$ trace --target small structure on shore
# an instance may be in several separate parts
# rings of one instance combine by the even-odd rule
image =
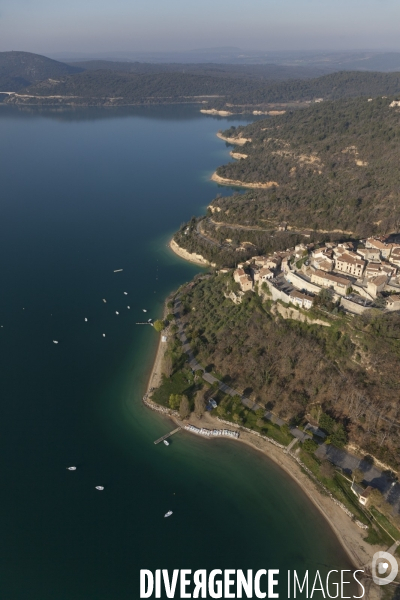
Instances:
[[[373,489],[370,485],[365,489],[358,485],[353,481],[351,488],[352,492],[357,496],[359,501],[363,506],[367,505],[369,498],[370,495]]]

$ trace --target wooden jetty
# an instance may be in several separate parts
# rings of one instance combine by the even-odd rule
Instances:
[[[154,444],[157,444],[163,441],[174,434],[181,430],[181,427],[179,427],[174,430],[166,434],[155,441]]]
[[[153,322],[136,322],[137,325],[149,325],[154,326]]]

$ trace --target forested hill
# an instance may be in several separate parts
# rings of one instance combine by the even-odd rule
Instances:
[[[8,99],[10,103],[55,104],[107,104],[113,97],[112,104],[138,104],[184,102],[201,102],[206,97],[205,108],[225,109],[231,112],[252,112],[254,108],[269,106],[273,104],[292,104],[309,102],[321,97],[325,99],[338,99],[346,97],[365,96],[375,97],[400,93],[400,73],[341,72],[310,79],[290,79],[283,81],[262,80],[250,70],[251,75],[245,77],[245,72],[230,71],[219,66],[214,70],[210,68],[206,75],[203,71],[195,72],[125,73],[107,70],[90,71],[59,77],[50,76],[45,80],[25,88],[21,94],[33,96],[22,98],[17,95]]]
[[[26,52],[13,51],[11,52],[0,52],[0,91],[18,91],[32,84],[48,78],[61,77],[70,74],[78,73],[82,71],[82,67],[73,66],[50,59],[44,56]]]
[[[275,82],[290,79],[302,79],[313,78],[324,75],[332,70],[327,71],[320,67],[294,66],[271,64],[243,64],[189,63],[166,63],[134,62],[117,62],[106,60],[88,60],[69,64],[91,71],[102,70],[141,74],[176,73],[184,73],[204,76],[255,79]]]
[[[224,132],[225,137],[240,136],[253,140],[235,149],[248,157],[217,168],[217,174],[222,177],[247,183],[276,182],[270,189],[255,189],[234,198],[220,198],[213,202],[217,222],[264,225],[269,220],[286,220],[291,225],[318,229],[351,231],[362,236],[380,232],[398,231],[400,226],[400,108],[388,106],[394,98],[368,100],[364,98],[316,104],[305,110],[295,111],[276,117],[258,121],[246,127],[232,128]]]
[[[244,105],[248,104],[259,105],[273,103],[283,103],[311,101],[320,98],[327,100],[365,96],[373,97],[385,95],[394,95],[400,93],[400,73],[383,73],[373,72],[343,71],[311,79],[297,80],[289,80],[277,83],[265,84],[251,91],[243,86],[230,96],[225,103],[221,99],[213,102],[213,106],[220,109],[227,105]]]

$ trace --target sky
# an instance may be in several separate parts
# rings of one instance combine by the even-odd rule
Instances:
[[[88,52],[147,51],[180,51],[219,46],[235,46],[248,50],[268,51],[301,50],[353,50],[357,49],[400,50],[399,24],[400,20],[400,0],[97,0],[0,0],[0,51],[21,50],[47,54],[62,52]]]

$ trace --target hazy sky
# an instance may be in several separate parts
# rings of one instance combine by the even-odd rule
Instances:
[[[399,25],[400,21],[400,0],[239,0],[141,0],[0,0],[0,50],[23,50],[44,53],[67,51],[87,52],[188,50],[201,47],[236,46],[246,49],[262,50],[355,49],[400,49]]]

